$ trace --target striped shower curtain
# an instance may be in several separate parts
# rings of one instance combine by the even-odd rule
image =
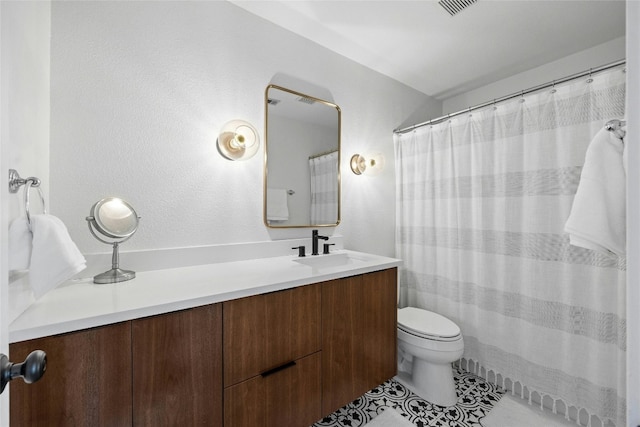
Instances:
[[[311,207],[310,211],[311,219],[311,224],[319,225],[328,224],[336,224],[338,215],[338,174],[338,152],[336,151],[331,153],[310,158],[309,162],[311,182]]]
[[[543,402],[550,410],[582,419],[584,424],[614,423],[619,427],[625,426],[625,366],[626,332],[625,313],[626,259],[572,246],[563,230],[571,208],[589,142],[610,118],[623,118],[625,103],[625,73],[620,68],[466,114],[432,126],[424,126],[395,138],[397,200],[396,255],[405,261],[400,274],[401,304],[424,308],[447,316],[461,327],[465,343],[462,365],[530,400]]]

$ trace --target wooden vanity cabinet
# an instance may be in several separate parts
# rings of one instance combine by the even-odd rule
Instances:
[[[222,426],[222,309],[221,304],[214,304],[166,314],[139,319],[132,321],[133,397],[133,426],[167,426],[171,425],[196,426]]]
[[[307,426],[320,419],[321,373],[321,288],[319,283],[276,292],[223,302],[224,356],[224,390],[225,427],[252,426]]]
[[[357,398],[366,392],[394,376],[397,370],[397,268],[325,282],[322,289],[322,326],[323,330],[322,349],[323,378],[322,411],[323,415],[329,414]]]
[[[19,380],[15,380],[10,383],[10,422],[12,427],[27,426],[124,426],[131,425],[132,409],[131,376],[132,371],[131,356],[131,322],[125,322],[61,335],[47,337],[10,344],[10,353],[12,360],[23,360],[33,349],[44,349],[47,354],[47,365],[45,375],[37,382],[29,385]]]
[[[385,270],[189,309],[61,335],[10,344],[11,360],[23,360],[34,349],[43,349],[48,355],[47,371],[41,380],[29,386],[18,380],[11,383],[10,413],[11,426],[55,425],[118,426],[203,425],[233,427],[308,426],[396,375],[396,268]]]

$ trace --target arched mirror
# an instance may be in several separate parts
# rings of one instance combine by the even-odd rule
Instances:
[[[270,228],[281,228],[336,226],[340,221],[340,146],[341,110],[336,104],[275,85],[268,85],[265,94],[265,123],[264,222]]]

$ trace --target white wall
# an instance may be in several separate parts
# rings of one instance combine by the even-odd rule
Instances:
[[[50,6],[48,2],[11,2],[1,1],[0,6],[0,210],[0,352],[8,355],[8,245],[7,232],[10,221],[20,215],[23,194],[8,194],[8,168],[14,168],[24,177],[33,175],[42,178],[46,184],[49,179],[49,58]],[[9,425],[8,394],[5,390],[0,399],[0,426]],[[34,208],[39,206],[34,202]]]
[[[577,73],[620,60],[625,58],[625,37],[621,37],[605,43],[601,44],[527,71],[462,94],[443,100],[443,114],[453,113],[505,96],[543,84]]]
[[[627,424],[632,427],[640,426],[640,310],[640,261],[640,194],[640,148],[638,144],[640,132],[640,78],[640,32],[637,25],[640,20],[640,2],[634,1],[627,1],[626,27],[627,35],[627,74],[628,78],[627,91],[627,140],[628,162],[627,191],[628,209],[627,224],[628,228],[627,237],[628,252],[627,287],[627,323],[628,327],[627,352]]]
[[[139,232],[123,247],[124,251],[259,241],[311,235],[309,229],[269,230],[263,225],[262,210],[263,167],[260,154],[247,162],[231,162],[219,156],[214,145],[219,127],[230,119],[244,118],[264,130],[263,92],[275,74],[289,75],[327,89],[342,110],[343,186],[342,224],[334,231],[344,236],[346,247],[386,255],[394,255],[394,189],[392,161],[385,174],[372,181],[346,172],[351,152],[383,151],[388,158],[393,158],[392,129],[418,111],[427,114],[440,114],[441,103],[255,16],[227,2],[54,2],[52,6],[51,90],[51,212],[63,220],[82,252],[105,252],[109,250],[89,235],[85,219],[93,202],[113,194],[129,200],[142,217]]]

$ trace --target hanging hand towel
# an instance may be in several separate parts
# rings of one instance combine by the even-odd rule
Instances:
[[[574,200],[570,215],[565,225],[565,230],[570,236],[570,244],[606,253],[613,253],[619,256],[624,256],[626,251],[626,179],[623,161],[623,142],[609,131],[602,129],[594,137],[587,150],[584,166],[581,173],[580,182]]]
[[[267,219],[271,221],[285,221],[289,219],[289,214],[287,200],[287,191],[284,189],[267,189]]]
[[[36,299],[40,298],[45,293],[56,287],[76,274],[86,268],[86,261],[70,237],[64,224],[59,218],[47,214],[31,216],[31,227],[33,235],[31,261],[29,276],[30,284]]]
[[[9,231],[8,245],[9,255],[9,270],[25,270],[29,268],[32,249],[32,237],[28,227],[28,225],[26,217],[19,217],[12,222]]]

